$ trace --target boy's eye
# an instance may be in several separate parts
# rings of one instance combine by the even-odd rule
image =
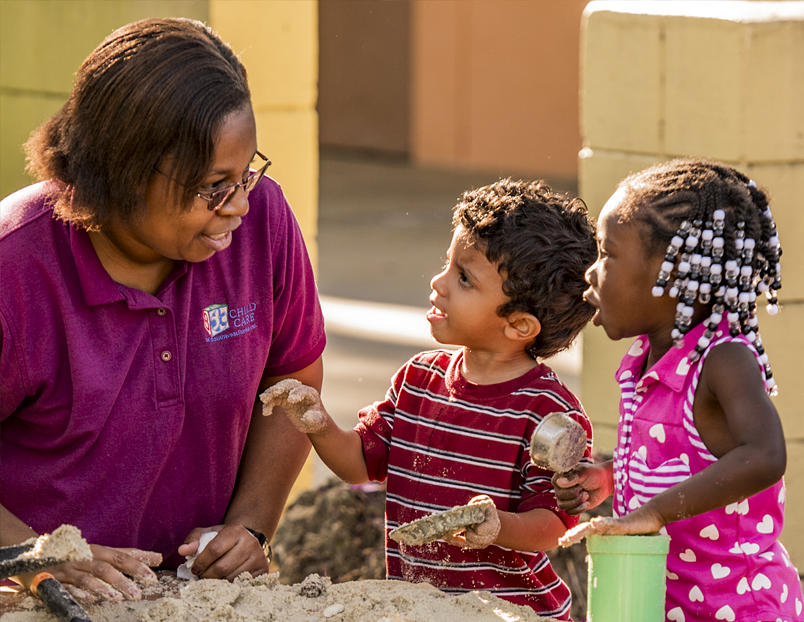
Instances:
[[[460,271],[459,276],[459,282],[463,285],[470,287],[471,283],[468,278],[466,274],[462,271]]]

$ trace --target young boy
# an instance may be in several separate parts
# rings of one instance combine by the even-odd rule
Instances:
[[[482,589],[518,604],[528,605],[541,615],[568,620],[571,600],[567,586],[556,576],[544,551],[556,547],[558,538],[578,521],[557,507],[549,473],[529,462],[529,443],[535,427],[547,415],[560,410],[582,424],[589,440],[584,460],[590,460],[592,429],[579,401],[546,365],[537,362],[568,348],[594,312],[583,300],[585,270],[596,260],[595,232],[582,201],[555,194],[545,183],[505,180],[464,194],[453,215],[454,233],[445,268],[432,279],[428,319],[436,342],[460,346],[456,351],[440,350],[419,353],[397,372],[385,399],[359,411],[360,423],[352,430],[341,430],[323,409],[315,391],[290,379],[262,395],[267,415],[275,404],[282,405],[297,428],[307,433],[317,453],[332,471],[349,483],[387,480],[386,532],[421,517],[472,501],[491,498],[484,522],[459,534],[416,547],[386,538],[387,578],[429,583],[451,594]]]

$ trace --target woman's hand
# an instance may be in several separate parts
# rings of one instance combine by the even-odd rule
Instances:
[[[561,509],[572,515],[577,515],[600,504],[613,493],[613,463],[609,461],[598,465],[580,464],[570,471],[562,474],[556,473],[552,479],[558,506]]]
[[[201,553],[199,553],[192,565],[192,572],[201,579],[226,579],[231,581],[244,572],[248,572],[254,577],[267,573],[269,569],[269,562],[258,540],[242,525],[229,524],[206,528],[197,528],[190,532],[185,541],[178,549],[179,554],[187,556],[194,554],[198,549],[199,539],[202,533],[215,531],[219,534],[209,542]]]
[[[666,523],[659,514],[647,506],[643,506],[623,517],[597,517],[588,522],[582,523],[567,532],[559,541],[559,546],[566,547],[572,545],[593,534],[608,535],[627,535],[650,534],[658,532]]]
[[[76,598],[87,604],[102,601],[120,602],[124,600],[140,600],[143,595],[137,583],[147,586],[156,584],[158,580],[155,574],[150,568],[161,564],[162,556],[158,553],[129,548],[114,548],[91,544],[93,557],[91,561],[70,562],[49,568],[48,572],[64,585]],[[18,579],[27,586],[36,573],[32,573]]]

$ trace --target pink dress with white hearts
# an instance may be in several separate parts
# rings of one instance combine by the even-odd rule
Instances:
[[[718,620],[745,622],[781,620],[791,622],[802,619],[804,600],[798,575],[778,537],[783,525],[785,487],[781,481],[770,488],[743,501],[687,519],[670,523],[662,530],[671,536],[667,567],[666,620],[685,622]],[[623,359],[617,374],[621,395],[618,445],[614,455],[614,515],[623,516],[652,497],[704,469],[717,460],[705,447],[694,425],[692,407],[696,387],[706,355],[716,345],[728,341],[743,342],[757,356],[755,349],[744,336],[730,337],[725,318],[701,360],[691,366],[687,356],[705,329],[703,323],[687,333],[683,349],[671,348],[645,376],[637,378],[648,354],[649,343],[646,335],[637,339]]]

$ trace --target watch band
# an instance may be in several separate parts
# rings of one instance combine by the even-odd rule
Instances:
[[[270,564],[272,557],[272,551],[269,540],[266,535],[262,533],[245,526],[244,526],[247,531],[258,540],[259,543],[262,548],[267,560]]]

